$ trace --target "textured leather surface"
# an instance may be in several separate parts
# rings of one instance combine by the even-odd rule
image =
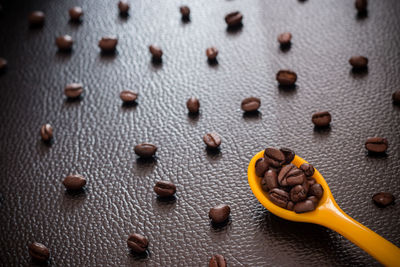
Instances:
[[[391,94],[400,88],[400,0],[369,1],[368,18],[357,19],[353,1],[336,1],[256,0],[248,1],[202,0],[185,2],[191,7],[191,23],[181,23],[178,7],[184,2],[176,0],[132,0],[130,16],[126,19],[118,17],[117,1],[98,0],[78,1],[23,0],[4,2],[0,20],[0,57],[7,58],[9,65],[7,72],[0,76],[0,257],[2,266],[26,266],[32,264],[26,246],[33,240],[46,244],[51,252],[51,266],[206,266],[212,254],[218,253],[225,256],[229,266],[310,266],[333,265],[352,266],[379,265],[375,260],[341,236],[320,226],[284,221],[270,214],[252,195],[247,182],[247,164],[255,153],[267,146],[283,146],[291,148],[314,165],[325,177],[338,203],[345,212],[400,247],[400,204],[378,209],[370,199],[378,191],[389,191],[400,198],[400,109],[391,103]],[[209,207],[226,202],[232,209],[230,224],[222,229],[212,229],[208,217]],[[150,241],[148,258],[139,258],[131,255],[125,243],[130,232],[145,234]],[[74,196],[66,194],[61,181],[68,173],[81,173],[88,178],[86,193]],[[178,186],[176,201],[168,204],[158,201],[152,188],[158,179],[171,180]],[[369,157],[364,147],[365,138],[376,135],[386,137],[391,143],[386,157]],[[295,90],[278,89],[274,75],[281,68],[291,68],[299,74]],[[152,162],[137,160],[132,148],[141,141],[158,144],[157,158]],[[116,56],[101,56],[96,43],[102,36],[116,34],[119,38]],[[64,85],[71,82],[82,82],[86,88],[81,102],[66,102],[63,93]],[[312,112],[329,109],[333,120],[330,130],[316,131],[311,122]],[[238,32],[227,32],[223,15],[239,9],[244,15],[244,27]],[[262,102],[259,115],[245,116],[240,109],[241,99],[250,96],[260,97]],[[204,133],[217,131],[223,140],[219,154],[207,152],[202,140]],[[366,55],[370,62],[367,74],[353,74],[348,63],[350,57],[357,54]],[[69,33],[76,41],[71,55],[57,53],[54,37]],[[46,23],[43,29],[29,30],[26,16],[35,9],[46,12]],[[139,92],[138,106],[122,107],[119,92],[127,89]],[[83,6],[85,14],[81,25],[69,24],[67,10],[75,4]],[[152,65],[147,46],[154,43],[164,48],[164,60],[161,66]],[[54,126],[54,143],[48,147],[40,141],[39,129],[44,122]],[[201,114],[195,118],[187,116],[186,101],[192,95],[201,100]],[[293,35],[291,50],[280,52],[276,39],[278,34],[289,30]],[[218,66],[207,65],[205,50],[209,45],[219,48]]]

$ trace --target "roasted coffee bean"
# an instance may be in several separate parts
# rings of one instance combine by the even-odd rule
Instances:
[[[312,121],[315,126],[320,127],[326,127],[330,125],[331,120],[331,116],[329,112],[327,111],[321,111],[323,112],[318,112],[313,114],[312,117]]]
[[[124,14],[128,13],[128,12],[130,8],[130,6],[128,2],[124,0],[122,0],[118,2],[118,6],[120,13]]]
[[[318,203],[319,203],[319,199],[315,196],[309,196],[307,199],[312,201],[313,202],[315,207],[317,207]]]
[[[125,90],[120,93],[120,98],[123,102],[128,103],[130,103],[136,101],[138,97],[138,93],[136,93],[130,90]]]
[[[74,174],[66,177],[63,181],[63,185],[69,190],[79,190],[84,186],[86,185],[86,180],[82,175],[78,174]]]
[[[270,190],[268,194],[268,196],[269,200],[278,206],[284,208],[286,208],[289,200],[289,196],[288,192],[278,188],[273,188],[275,189]]]
[[[214,207],[209,210],[209,217],[212,221],[213,223],[218,224],[225,222],[228,218],[230,214],[230,208],[228,205],[224,204],[221,204]]]
[[[291,201],[289,201],[286,208],[287,209],[292,211],[294,208],[295,203]]]
[[[29,253],[33,259],[37,261],[44,262],[48,261],[50,254],[49,250],[46,246],[42,244],[37,242],[33,242],[33,243],[29,245],[28,249]]]
[[[278,37],[278,42],[281,43],[279,44],[284,46],[290,44],[291,42],[292,34],[288,32],[285,32],[281,34]]]
[[[290,191],[290,197],[291,201],[296,202],[302,201],[303,200],[307,198],[307,192],[303,186],[301,185],[295,185]]]
[[[248,112],[252,112],[257,111],[261,104],[261,100],[258,98],[254,97],[251,97],[244,99],[241,104],[241,107],[243,111]]]
[[[76,98],[80,97],[83,92],[83,88],[82,84],[78,83],[71,83],[66,86],[64,90],[64,94],[69,98]]]
[[[400,90],[397,91],[392,94],[392,99],[395,104],[400,105]],[[1,68],[1,58],[0,60],[0,70]]]
[[[297,74],[294,72],[290,70],[280,70],[276,75],[276,79],[280,85],[285,86],[293,86],[297,80]]]
[[[367,58],[363,56],[354,56],[349,59],[349,63],[354,67],[352,68],[359,69],[366,68],[368,64],[368,58]]]
[[[367,0],[356,0],[355,3],[355,8],[356,8],[358,12],[365,12],[367,9]]]
[[[280,150],[284,155],[285,159],[283,164],[289,164],[294,160],[295,156],[295,152],[292,150],[288,148],[280,148]]]
[[[159,181],[155,184],[154,189],[155,192],[158,196],[163,197],[169,197],[173,196],[176,192],[176,187],[172,182],[166,181]]]
[[[372,199],[378,206],[385,207],[393,203],[395,198],[394,197],[391,193],[384,192],[380,192],[380,193],[375,194]]]
[[[278,183],[282,186],[289,186],[300,185],[304,182],[306,178],[303,171],[298,168],[294,165],[290,164],[283,167],[278,176]]]
[[[40,134],[43,141],[47,142],[51,140],[53,136],[53,129],[51,125],[49,124],[44,124],[41,128],[40,130]]]
[[[83,11],[81,7],[76,6],[69,9],[69,15],[71,20],[74,21],[79,21],[83,15]]]
[[[264,191],[268,192],[268,191],[278,187],[278,176],[276,172],[276,171],[270,169],[265,173],[264,177],[261,182],[262,188]]]
[[[66,51],[71,50],[74,42],[71,36],[67,35],[63,35],[56,38],[56,44],[59,50],[64,51]]]
[[[45,18],[45,14],[41,11],[35,11],[31,13],[30,14],[28,18],[29,22],[31,26],[42,26],[44,24]]]
[[[314,169],[313,165],[312,165],[308,163],[303,163],[300,167],[300,168],[304,173],[307,177],[312,177],[314,173],[315,169]]]
[[[216,59],[217,55],[218,55],[218,51],[217,48],[213,47],[210,47],[206,49],[206,55],[208,59],[209,60],[211,61]]]
[[[260,158],[256,161],[255,166],[256,175],[259,177],[264,177],[265,174],[269,167],[269,163],[267,161],[263,156],[262,158]]]
[[[243,15],[238,11],[234,12],[232,12],[226,15],[225,18],[225,22],[227,23],[228,27],[233,27],[240,26],[242,23]]]
[[[153,59],[160,60],[161,60],[163,53],[163,51],[159,47],[154,45],[150,45],[149,48],[149,50],[153,58]]]
[[[118,39],[117,38],[112,36],[107,36],[109,37],[101,37],[103,38],[99,41],[98,45],[103,53],[110,53],[115,51],[118,43]]]
[[[317,197],[319,199],[321,199],[323,195],[324,191],[323,187],[320,184],[316,183],[312,185],[309,190],[309,195]]]
[[[180,8],[180,12],[183,19],[185,19],[189,18],[190,14],[190,8],[187,6],[181,6]]]
[[[221,139],[218,134],[214,133],[209,133],[205,135],[204,134],[203,139],[204,143],[206,144],[208,148],[217,148],[219,147],[221,143]]]
[[[127,244],[128,246],[133,252],[138,253],[144,253],[146,250],[148,246],[149,242],[147,238],[140,234],[134,233],[128,237]]]
[[[147,143],[143,143],[135,146],[134,150],[137,155],[142,158],[149,158],[155,155],[155,154],[157,150],[157,146]]]
[[[296,203],[294,207],[294,211],[297,213],[302,213],[314,210],[315,209],[315,205],[313,201],[308,199],[307,199],[304,201]]]
[[[273,148],[266,148],[264,152],[264,156],[271,167],[278,169],[281,168],[282,165],[285,161],[285,156],[280,150]]]
[[[190,113],[195,114],[199,112],[200,104],[199,100],[196,98],[192,97],[188,99],[186,103],[187,108],[189,112]]]
[[[387,139],[379,137],[371,137],[373,138],[368,138],[365,144],[366,149],[370,152],[377,153],[385,153],[388,148],[388,143]]]
[[[305,189],[306,193],[308,193],[310,186],[308,179],[306,179],[308,178],[304,179],[303,183],[301,184],[304,189]]]
[[[0,73],[4,71],[5,71],[5,70],[7,67],[7,60],[3,58],[0,58]]]
[[[227,264],[225,258],[221,255],[213,255],[211,259],[210,258],[209,267],[227,267]]]
[[[307,181],[309,185],[310,186],[311,186],[315,184],[316,184],[316,180],[315,179],[311,177],[307,177]]]

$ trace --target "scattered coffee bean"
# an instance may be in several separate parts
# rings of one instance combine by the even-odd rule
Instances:
[[[128,12],[130,8],[130,6],[128,2],[124,0],[122,0],[118,2],[118,6],[120,13],[124,14],[128,13]]]
[[[187,6],[182,6],[180,7],[180,11],[182,18],[183,19],[188,19],[190,15],[190,8]]]
[[[264,176],[266,172],[269,168],[269,164],[265,158],[263,157],[257,160],[255,164],[256,175],[260,177],[264,177]]]
[[[187,100],[186,105],[189,112],[189,113],[196,114],[199,112],[200,104],[199,100],[196,98],[192,97]]]
[[[365,144],[366,149],[370,152],[377,153],[385,153],[388,148],[388,143],[387,139],[379,137],[371,137],[373,138],[368,138]]]
[[[221,139],[218,134],[214,133],[209,133],[205,135],[204,134],[203,139],[204,143],[206,144],[208,148],[212,148],[213,149],[218,148],[221,144]]]
[[[213,255],[211,259],[210,258],[209,267],[227,267],[227,264],[225,258],[221,255]]]
[[[264,191],[268,192],[268,191],[278,187],[278,176],[275,170],[269,169],[265,174],[262,180],[261,179],[261,184]]]
[[[264,152],[264,158],[266,159],[270,166],[271,167],[278,169],[281,168],[282,165],[285,161],[285,156],[280,150],[273,148],[266,148]]]
[[[367,58],[363,56],[354,56],[349,59],[349,63],[353,66],[354,69],[362,69],[367,67],[368,63],[368,58]]]
[[[301,185],[295,185],[290,191],[290,197],[291,201],[296,202],[302,201],[303,200],[307,198],[307,192],[305,188]]]
[[[125,90],[120,93],[120,99],[125,103],[131,103],[137,100],[138,96],[138,93],[136,93],[130,90]]]
[[[393,203],[395,198],[394,197],[391,193],[383,192],[382,192],[375,194],[372,198],[373,200],[378,206],[385,207]]]
[[[314,210],[315,209],[315,205],[313,201],[308,199],[307,200],[300,202],[296,203],[294,207],[294,212],[298,213],[302,213]]]
[[[112,37],[112,36],[110,37],[104,37],[99,41],[98,45],[103,53],[111,53],[115,51],[118,43],[118,39],[116,37]]]
[[[83,15],[83,11],[81,7],[76,6],[69,9],[69,14],[71,22],[72,21],[79,21]]]
[[[367,9],[367,0],[356,0],[355,3],[355,7],[357,10],[357,11],[361,13],[361,12],[365,12]]]
[[[52,139],[53,135],[53,129],[51,125],[49,124],[44,124],[41,128],[40,132],[42,140],[46,142],[50,141]]]
[[[241,107],[243,111],[248,112],[252,112],[257,111],[261,104],[261,100],[258,98],[254,97],[251,97],[244,99],[241,104]]]
[[[278,206],[284,208],[286,208],[289,200],[289,194],[285,191],[281,189],[277,188],[273,188],[275,189],[270,190],[268,194],[268,196],[271,201],[272,202]]]
[[[56,44],[59,50],[62,51],[68,51],[72,49],[73,44],[73,40],[71,36],[67,35],[63,35],[56,38]]]
[[[35,11],[31,13],[30,14],[28,18],[29,22],[31,26],[42,26],[44,24],[45,18],[45,14],[41,11]]]
[[[78,174],[68,175],[63,181],[63,184],[66,188],[68,190],[79,190],[84,186],[86,185],[86,180],[82,175]]]
[[[44,262],[48,261],[50,254],[49,250],[46,246],[42,244],[37,242],[33,242],[33,243],[29,245],[28,249],[29,253],[33,259],[37,261]]]
[[[288,32],[287,32],[280,34],[278,37],[278,42],[281,44],[279,45],[285,46],[290,44],[291,42],[292,34]]]
[[[283,163],[284,164],[288,164],[292,162],[294,160],[295,156],[295,152],[292,150],[288,148],[280,148],[280,150],[284,155],[285,159]]]
[[[147,238],[140,234],[134,233],[128,237],[127,244],[128,246],[133,252],[138,253],[144,253],[148,247],[149,242]]]
[[[392,94],[392,99],[395,104],[400,105],[400,90],[397,91]],[[0,60],[0,70],[1,68],[1,58]]]
[[[211,61],[215,60],[218,54],[218,52],[217,48],[213,47],[210,47],[206,49],[206,55],[209,61]]]
[[[154,60],[161,60],[163,53],[163,51],[159,47],[154,45],[150,45],[149,48],[149,50]]]
[[[324,191],[323,187],[320,184],[316,183],[312,185],[309,190],[309,195],[317,197],[319,199],[321,199],[323,195]]]
[[[304,173],[307,177],[309,177],[313,176],[313,175],[315,171],[313,165],[312,165],[308,163],[303,163],[300,167],[300,168]]]
[[[289,164],[282,168],[283,169],[279,172],[278,179],[278,183],[282,186],[289,186],[300,185],[304,182],[306,178],[303,171],[298,168],[294,165],[293,164]]]
[[[149,158],[155,155],[155,154],[157,150],[157,146],[147,143],[143,143],[135,146],[134,150],[137,155],[142,158]]]
[[[4,72],[7,67],[7,63],[8,64],[6,59],[2,58],[0,58],[0,73]]]
[[[69,98],[71,98],[71,99],[80,97],[83,92],[83,88],[82,84],[78,83],[71,83],[66,86],[64,90],[64,94]]]
[[[234,12],[232,12],[226,15],[225,18],[225,22],[227,23],[228,27],[236,27],[241,25],[242,23],[243,15],[238,11]]]
[[[312,121],[315,126],[320,127],[326,127],[330,125],[331,120],[331,116],[329,112],[327,111],[321,111],[323,112],[318,112],[313,114],[312,117]]]
[[[212,221],[212,222],[216,224],[220,224],[226,221],[228,218],[230,214],[230,208],[228,205],[224,204],[221,204],[214,207],[209,210],[209,217]]]
[[[297,74],[294,72],[290,70],[280,70],[276,75],[276,79],[280,85],[285,86],[292,86],[296,83],[297,79]]]
[[[176,192],[176,187],[172,182],[166,181],[158,181],[154,187],[154,190],[157,195],[161,197],[169,197],[173,196]]]

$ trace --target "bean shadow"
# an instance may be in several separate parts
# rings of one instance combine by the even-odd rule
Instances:
[[[68,23],[71,27],[75,29],[82,25],[83,22],[82,19],[76,20],[72,20],[71,18],[68,22]]]
[[[314,126],[313,133],[314,136],[324,137],[328,137],[330,135],[331,131],[331,126],[329,125],[330,126],[322,127]]]
[[[100,62],[107,63],[113,62],[116,57],[118,56],[118,51],[116,50],[112,50],[114,51],[101,51],[100,54]]]
[[[188,112],[187,117],[188,122],[193,125],[196,125],[199,120],[201,116],[201,114],[199,113],[192,113]]]
[[[217,161],[221,159],[222,157],[222,153],[220,149],[221,148],[210,148],[208,147],[204,150],[206,151],[207,159],[210,161]]]
[[[67,50],[62,50],[58,49],[56,53],[56,60],[62,62],[64,62],[70,59],[73,54],[73,49]]]
[[[290,43],[286,44],[280,44],[279,48],[281,52],[285,53],[289,51],[291,48],[292,44]]]
[[[295,94],[297,90],[297,85],[292,85],[288,86],[284,85],[278,85],[278,89],[279,89],[278,91],[280,95],[285,96],[290,96]]]
[[[37,144],[36,146],[40,156],[45,156],[49,151],[51,147],[54,143],[54,138],[53,138],[48,141],[44,141],[40,139],[37,140]]]
[[[233,26],[227,26],[226,31],[229,34],[233,35],[237,35],[241,33],[243,28],[243,24],[241,22],[239,25]]]
[[[79,190],[65,190],[63,195],[61,195],[62,200],[61,198],[62,205],[61,209],[66,212],[73,212],[83,205],[88,195],[88,190],[87,188],[83,188]]]
[[[207,62],[210,67],[217,68],[219,64],[218,60],[217,59],[217,58],[213,59],[207,59]]]
[[[130,259],[134,260],[135,261],[139,261],[143,262],[148,260],[151,256],[151,254],[149,250],[147,250],[143,253],[137,253],[131,250],[129,252]],[[132,266],[135,266],[134,262]]]
[[[123,112],[131,111],[132,110],[136,110],[136,108],[138,104],[136,101],[132,101],[134,102],[125,102],[121,104],[121,108]]]
[[[364,76],[368,75],[368,71],[369,72],[368,67],[364,67],[366,68],[352,68],[350,71],[350,76],[356,79],[360,79],[366,77]]]
[[[163,63],[163,60],[161,59],[152,57],[151,60],[151,69],[154,70],[158,70],[162,67]]]
[[[131,17],[130,16],[129,12],[120,12],[118,16],[119,20],[119,21],[124,22],[129,21],[127,20]]]
[[[243,112],[242,118],[246,121],[256,121],[262,119],[262,113],[257,110],[258,111],[247,112]]]
[[[190,23],[191,22],[190,15],[189,17],[187,16],[182,16],[181,19],[181,25],[186,25]]]
[[[30,264],[30,266],[36,267],[37,266],[52,266],[52,264],[51,257],[48,261],[44,262],[33,259],[31,259]]]
[[[356,20],[358,20],[358,21],[366,19],[368,16],[368,10],[364,10],[364,11],[357,12],[356,16]]]
[[[80,105],[80,104],[83,100],[83,98],[84,97],[80,96],[76,98],[67,98],[64,100],[63,107],[68,108],[70,108]]]
[[[155,200],[154,205],[158,212],[165,213],[163,212],[168,213],[172,210],[175,209],[177,202],[177,198],[176,196],[166,197],[161,197],[157,196]]]
[[[380,153],[379,153],[368,151],[366,155],[366,156],[370,158],[381,159],[385,159],[389,156],[388,155],[386,152]]]
[[[135,162],[133,167],[132,172],[138,175],[143,176],[153,172],[157,164],[157,159],[156,157],[146,158],[142,158],[138,157]]]

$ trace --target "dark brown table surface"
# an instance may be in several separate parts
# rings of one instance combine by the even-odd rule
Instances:
[[[253,155],[267,146],[288,146],[313,164],[325,177],[339,205],[351,216],[400,247],[400,203],[382,209],[372,203],[371,196],[378,191],[388,191],[400,198],[400,107],[393,105],[390,95],[400,88],[400,0],[370,1],[367,18],[357,18],[353,1],[254,0],[250,1],[201,0],[184,2],[176,0],[132,0],[130,17],[118,17],[117,1],[98,0],[78,1],[20,0],[3,2],[0,18],[0,55],[9,61],[8,71],[0,77],[0,255],[2,266],[26,266],[32,264],[26,246],[34,240],[44,243],[51,251],[50,264],[54,266],[206,266],[214,253],[224,254],[229,266],[367,266],[379,264],[363,251],[331,230],[315,225],[289,222],[272,215],[253,196],[247,182],[247,165]],[[221,229],[211,228],[208,216],[209,207],[225,202],[232,207],[230,224]],[[158,179],[172,180],[178,187],[175,203],[158,202],[152,188]],[[130,232],[143,233],[150,241],[148,257],[134,257],[125,244]],[[61,181],[69,173],[82,173],[88,180],[85,194],[67,195]],[[386,137],[390,144],[387,155],[380,157],[369,156],[364,147],[365,138],[376,136]],[[280,68],[290,68],[298,73],[297,87],[292,90],[279,89],[274,76]],[[117,35],[120,40],[115,56],[101,56],[96,43],[104,35]],[[159,147],[155,161],[138,161],[133,149],[140,142],[151,142]],[[316,131],[311,122],[312,112],[330,110],[333,119],[330,130]],[[244,26],[239,32],[227,32],[223,15],[239,9],[244,15]],[[67,102],[63,93],[64,85],[73,82],[82,82],[86,90],[81,101]],[[219,132],[223,141],[219,154],[206,152],[202,139],[204,134],[213,131]],[[260,97],[262,102],[259,115],[245,116],[240,109],[241,99],[250,96]],[[353,74],[347,59],[358,54],[369,57],[368,73]],[[68,33],[76,40],[71,54],[57,53],[55,36]],[[27,16],[33,9],[46,12],[46,23],[42,29],[28,29]],[[138,105],[130,108],[121,105],[118,93],[126,88],[139,92]],[[164,49],[164,60],[161,66],[152,65],[147,47],[154,42]],[[51,146],[42,144],[38,130],[44,122],[53,125],[55,138]],[[68,8],[81,5],[85,13],[82,25],[68,24]],[[289,30],[293,35],[293,45],[289,51],[281,52],[276,39],[278,34]],[[188,117],[185,102],[192,95],[201,100],[201,114],[197,117]],[[219,49],[218,66],[209,66],[205,56],[205,48],[215,46]],[[179,5],[186,3],[191,7],[191,22],[186,24],[180,21]]]

